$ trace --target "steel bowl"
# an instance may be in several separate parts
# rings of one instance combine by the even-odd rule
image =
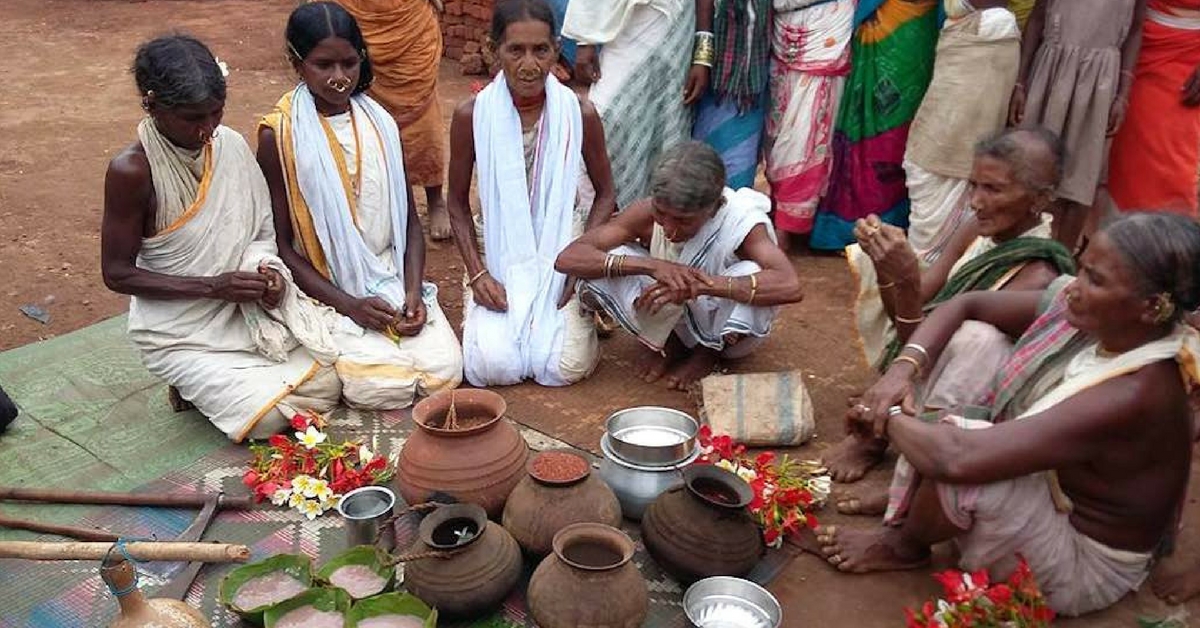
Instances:
[[[610,415],[606,422],[606,431],[614,454],[629,463],[647,466],[670,466],[678,463],[689,456],[694,451],[699,427],[696,419],[681,411],[669,408],[652,406],[641,406],[621,410]]]
[[[775,597],[764,588],[748,580],[726,576],[704,578],[690,586],[684,595],[683,604],[686,616],[697,628],[779,628],[782,620],[782,609]]]
[[[640,520],[646,508],[662,493],[668,489],[683,482],[683,475],[680,470],[694,461],[699,455],[699,449],[695,446],[690,455],[672,466],[650,466],[633,464],[615,455],[612,448],[610,438],[605,434],[601,440],[601,448],[603,455],[599,471],[600,478],[613,490],[620,504],[623,516],[635,520]]]

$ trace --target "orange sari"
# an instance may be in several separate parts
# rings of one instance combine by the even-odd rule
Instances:
[[[1110,157],[1109,189],[1115,203],[1123,211],[1147,210],[1180,213],[1197,217],[1197,171],[1200,164],[1200,108],[1188,108],[1181,103],[1182,87],[1200,63],[1200,0],[1148,0],[1148,15],[1143,31],[1143,42],[1131,89],[1127,116],[1112,146]]]
[[[443,42],[436,12],[431,0],[336,0],[353,15],[361,28],[368,47],[374,78],[369,94],[392,114],[400,128],[407,179],[413,187],[442,186],[445,160],[445,132],[440,101],[436,87]]]

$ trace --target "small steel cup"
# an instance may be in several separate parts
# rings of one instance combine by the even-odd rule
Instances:
[[[337,511],[345,521],[349,546],[375,545],[387,552],[393,551],[395,542],[394,530],[390,524],[389,519],[393,512],[396,502],[395,494],[389,489],[381,486],[365,486],[346,493],[339,501]]]

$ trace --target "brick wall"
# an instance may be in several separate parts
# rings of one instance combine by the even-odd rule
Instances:
[[[494,0],[447,0],[444,5],[445,10],[441,17],[441,25],[444,41],[444,57],[460,61],[464,74],[485,74],[492,60],[492,54],[485,48],[491,21]]]

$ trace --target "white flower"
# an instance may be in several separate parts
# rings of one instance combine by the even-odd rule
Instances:
[[[329,491],[328,494],[320,499],[320,503],[323,509],[328,510],[334,508],[341,498],[342,496]]]
[[[365,444],[360,446],[358,454],[359,459],[361,463],[365,464],[371,461],[374,457],[374,454]]]
[[[292,491],[295,494],[303,496],[310,491],[310,486],[314,479],[307,475],[298,475],[291,481]]]
[[[227,64],[219,59],[219,57],[214,57],[215,62],[220,70],[223,77],[229,77],[229,72]]]
[[[305,448],[310,450],[322,443],[327,439],[327,435],[317,430],[315,426],[310,426],[303,432],[295,432],[295,437]]]
[[[736,471],[737,475],[746,482],[749,483],[754,480],[758,477],[756,472],[752,469],[745,467],[739,467]]]
[[[771,548],[776,549],[781,548],[784,541],[784,534],[779,534],[773,541],[766,545]]]
[[[809,490],[813,495],[815,501],[822,502],[828,497],[832,489],[832,479],[828,476],[818,476],[809,479]]]
[[[302,493],[293,492],[288,499],[288,503],[289,507],[293,507],[302,510],[302,505],[308,501],[305,498]]]
[[[306,487],[303,494],[308,498],[312,498],[323,499],[332,493],[326,480],[320,479],[312,479]]]
[[[713,466],[732,472],[736,472],[735,471],[737,467],[732,461],[726,459],[722,459]]]
[[[303,502],[297,506],[297,509],[310,520],[314,520],[319,515],[323,514],[324,510],[320,502],[313,500],[303,500]]]
[[[276,506],[282,506],[287,503],[292,495],[291,489],[285,489],[281,488],[276,490],[271,497],[272,504]]]

